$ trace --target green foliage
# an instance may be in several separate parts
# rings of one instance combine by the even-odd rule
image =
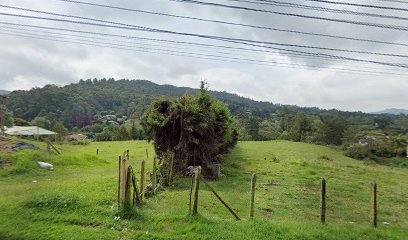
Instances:
[[[117,141],[123,141],[130,140],[131,138],[129,134],[129,132],[125,126],[118,126],[114,136],[114,140]]]
[[[50,120],[49,120],[45,117],[37,117],[35,118],[31,121],[31,123],[34,127],[35,126],[46,129],[50,130],[51,128],[51,124],[52,124]]]
[[[297,113],[289,130],[291,138],[294,141],[305,141],[305,140],[309,134],[312,129],[312,125],[310,120],[302,113]]]
[[[237,138],[237,131],[236,124],[226,105],[213,99],[202,85],[199,95],[195,96],[184,96],[177,100],[161,100],[154,103],[151,108],[142,119],[142,124],[149,139],[154,141],[156,153],[160,158],[169,150],[175,154],[175,164],[177,169],[183,168],[187,165],[200,165],[205,167],[215,161],[219,161],[221,156],[226,153],[236,144]]]
[[[403,136],[388,136],[378,135],[374,136],[370,135],[364,138],[358,143],[352,144],[346,148],[346,155],[358,159],[370,159],[375,161],[379,163],[392,164],[393,160],[392,157],[405,156],[406,152],[407,142],[407,138]]]
[[[6,109],[4,117],[4,126],[8,127],[12,127],[14,124],[14,117],[13,112],[9,111],[11,110]]]
[[[64,141],[66,136],[68,132],[67,128],[65,128],[64,124],[62,122],[58,121],[54,121],[51,126],[51,131],[53,131],[57,133],[57,140],[58,142],[62,142]]]
[[[340,145],[342,144],[342,140],[344,133],[348,126],[347,122],[343,119],[338,117],[328,117],[330,118],[324,120],[323,123],[323,128],[324,140],[326,144]]]
[[[345,154],[350,157],[361,160],[368,158],[371,156],[372,156],[369,148],[365,146],[363,146],[359,144],[351,144],[346,150]]]
[[[271,121],[265,120],[263,120],[259,125],[259,130],[258,137],[259,135],[259,140],[274,140],[279,139],[280,135],[278,127],[276,123]]]

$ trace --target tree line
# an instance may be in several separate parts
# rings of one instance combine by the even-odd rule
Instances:
[[[83,80],[63,87],[52,85],[48,85],[42,88],[35,88],[28,91],[15,91],[9,94],[6,106],[17,118],[37,122],[41,118],[45,119],[61,130],[63,126],[69,132],[81,132],[98,141],[104,141],[138,139],[146,139],[146,134],[140,123],[142,117],[149,109],[153,102],[162,99],[176,99],[188,94],[192,95],[201,93],[199,89],[195,89],[168,85],[160,85],[144,80],[91,79]],[[239,134],[239,140],[248,140],[259,141],[279,139],[338,146],[361,153],[361,146],[367,150],[367,146],[383,142],[382,147],[394,155],[401,154],[408,132],[408,115],[381,115],[314,108],[308,108],[257,101],[225,92],[207,91],[210,95],[226,104],[237,120],[237,127]],[[100,121],[99,115],[105,111],[110,111],[119,116],[125,116],[129,119],[126,123],[114,124],[107,124]],[[388,155],[378,153],[372,150],[362,156],[376,155]],[[360,142],[368,137],[374,143]],[[398,144],[388,142],[401,142]]]

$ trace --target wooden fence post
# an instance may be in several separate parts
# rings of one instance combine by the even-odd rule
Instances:
[[[145,195],[145,160],[143,160],[141,164],[141,177],[140,190],[141,192],[140,191],[141,198],[140,196],[141,203],[143,203]]]
[[[194,187],[195,189],[194,196],[193,207],[193,211],[192,213],[193,215],[198,213],[198,204],[199,186],[201,174],[201,167],[198,167],[195,173]]]
[[[119,156],[118,163],[118,207],[120,207],[121,203],[121,165],[122,159],[121,161],[121,156]]]
[[[129,166],[127,170],[126,179],[125,195],[124,204],[126,206],[132,206],[131,197],[131,192],[132,180],[133,170],[131,166]]]
[[[137,187],[137,180],[135,175],[133,171],[132,180],[132,182],[134,191],[133,198],[133,206],[135,206],[137,204],[139,207],[141,204],[139,191]]]
[[[189,202],[189,212],[191,215],[192,207],[192,194],[194,185],[194,181],[195,177],[194,175],[192,176],[191,177],[191,185],[190,189]]]
[[[153,190],[153,195],[157,194],[156,193],[157,183],[156,175],[157,161],[156,157],[154,157],[153,162],[153,177],[152,181],[153,183],[152,182]]]
[[[126,163],[127,157],[126,159],[126,155],[125,153],[122,157],[121,172],[122,182],[121,191],[122,199],[122,203],[124,202],[125,196],[126,180]]]
[[[251,189],[250,206],[250,218],[253,219],[254,215],[254,202],[255,198],[256,182],[256,176],[255,172],[252,176],[251,181]]]
[[[321,222],[324,223],[325,223],[326,219],[326,182],[325,178],[322,178],[321,181],[321,203],[320,214]]]
[[[99,149],[97,149],[96,154],[98,157],[99,153]]]
[[[372,204],[371,213],[371,221],[374,227],[377,227],[377,186],[376,182],[373,182],[371,185],[371,206]]]
[[[146,149],[146,155],[148,161],[149,158],[148,149]]]

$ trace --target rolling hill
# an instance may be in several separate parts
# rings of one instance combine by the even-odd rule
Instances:
[[[28,120],[32,120],[39,115],[61,120],[69,127],[81,127],[87,125],[92,122],[94,115],[103,111],[113,111],[118,114],[139,117],[144,113],[155,99],[166,97],[180,97],[187,93],[194,94],[199,90],[197,89],[182,87],[177,87],[169,85],[159,85],[149,81],[143,80],[130,80],[96,79],[94,81],[89,80],[61,87],[52,85],[48,85],[42,88],[35,88],[28,91],[15,91],[9,94],[9,98],[7,103],[7,107],[14,112],[15,116]],[[308,108],[284,105],[267,102],[257,101],[234,94],[224,92],[210,91],[213,96],[229,105],[231,112],[236,116],[249,114],[259,118],[271,118],[284,109],[319,116],[327,114],[341,116],[345,118],[351,118],[358,123],[372,122],[376,115],[367,114],[360,112],[347,112],[335,110],[325,110],[317,108]]]
[[[322,146],[284,141],[254,142],[240,142],[224,161],[219,181],[209,183],[218,193],[240,216],[241,221],[236,221],[204,184],[200,186],[198,216],[192,217],[188,214],[191,178],[178,178],[172,186],[152,197],[148,197],[144,205],[132,215],[124,215],[117,207],[117,155],[130,148],[130,161],[139,177],[141,160],[146,158],[146,148],[152,153],[152,146],[143,141],[125,142],[103,142],[82,146],[64,145],[58,146],[64,155],[49,155],[44,153],[46,148],[45,143],[36,143],[43,151],[25,151],[9,157],[11,164],[8,168],[0,170],[0,239],[52,240],[57,239],[242,239],[322,240],[351,239],[402,240],[408,238],[408,214],[407,201],[408,169],[397,169],[354,160],[344,156],[341,152]],[[370,183],[374,180],[378,182],[379,226],[374,229],[370,224]],[[322,225],[319,219],[319,194],[321,177],[327,178],[327,213],[326,224]],[[255,220],[248,219],[250,182],[252,172],[257,174],[257,185],[255,197]],[[35,163],[38,159],[55,164],[55,171],[40,170]],[[152,158],[147,160],[147,171],[151,172]],[[96,149],[100,150],[99,155],[95,156]]]

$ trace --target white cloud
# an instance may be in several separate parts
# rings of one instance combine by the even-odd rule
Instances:
[[[266,61],[273,65],[275,61],[281,64],[296,64],[291,68],[238,63],[125,50],[20,37],[3,35],[4,31],[0,23],[0,88],[9,89],[27,89],[48,84],[62,85],[77,81],[81,78],[110,78],[146,79],[162,84],[171,84],[182,86],[198,87],[199,81],[203,79],[209,82],[211,89],[232,92],[259,100],[264,100],[276,103],[356,110],[372,111],[391,107],[408,108],[408,96],[405,92],[408,87],[408,83],[405,77],[389,75],[385,76],[371,75],[362,72],[358,74],[343,73],[339,69],[350,68],[358,70],[398,72],[392,68],[373,64],[361,64],[354,62],[332,61],[293,56],[282,53],[278,55],[253,52],[224,50],[209,48],[201,48],[198,52],[196,46],[169,45],[163,42],[148,42],[153,46],[139,45],[141,51],[156,52],[164,52],[155,49],[164,49],[165,53],[176,55],[176,51],[187,52],[193,50],[202,57],[213,58],[212,56],[225,52],[236,61],[251,59]],[[407,47],[395,47],[384,45],[311,36],[200,22],[87,6],[64,2],[54,1],[42,5],[26,0],[17,1],[3,0],[3,4],[103,19],[183,32],[188,32],[285,43],[343,48],[359,50],[408,54]],[[321,33],[398,42],[407,42],[407,33],[338,23],[313,20],[192,5],[161,0],[153,1],[133,1],[129,0],[112,3],[111,1],[100,0],[96,2],[139,9],[249,24]],[[1,21],[56,27],[142,37],[148,37],[181,41],[191,41],[203,43],[231,45],[214,41],[195,38],[142,32],[75,25],[66,23],[22,19],[2,16]],[[326,51],[321,52],[356,58],[364,58],[374,60],[407,63],[404,58],[392,58]],[[356,16],[335,14],[331,13],[326,17],[338,17],[361,21],[376,21],[379,19]],[[290,9],[299,13],[319,16],[323,13]],[[382,24],[403,24],[397,21],[380,20]],[[0,8],[1,12],[24,13],[19,11]],[[358,12],[366,9],[354,7],[347,7]],[[391,15],[396,13],[384,11],[378,13]],[[110,43],[129,45],[118,42],[118,38]],[[88,44],[98,40],[88,39]],[[372,3],[366,0],[357,3]],[[318,67],[322,71],[316,71],[313,67]],[[308,65],[307,69],[298,65]],[[311,49],[299,49],[307,52]]]

